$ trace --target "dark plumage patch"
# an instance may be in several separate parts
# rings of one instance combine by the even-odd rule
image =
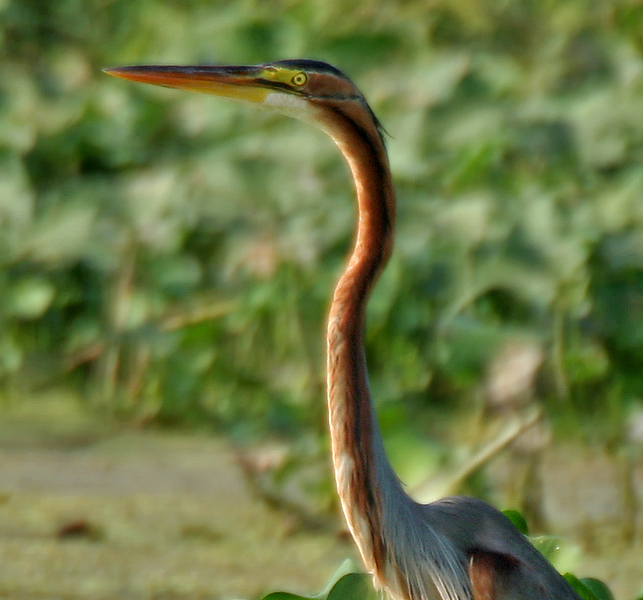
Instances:
[[[341,71],[335,67],[325,62],[311,59],[288,59],[275,62],[269,64],[278,67],[283,67],[303,70],[304,71],[331,74],[335,76],[341,77],[349,81],[351,80]]]

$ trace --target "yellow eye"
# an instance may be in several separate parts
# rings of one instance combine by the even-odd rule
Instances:
[[[300,86],[304,85],[307,81],[307,75],[303,72],[298,72],[292,77],[291,82],[296,86]]]

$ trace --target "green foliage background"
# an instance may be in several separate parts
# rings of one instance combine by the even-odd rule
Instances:
[[[347,170],[333,143],[307,126],[210,97],[139,86],[103,76],[101,67],[137,63],[254,63],[293,57],[321,58],[342,68],[360,85],[390,135],[389,147],[399,198],[399,244],[371,303],[368,339],[372,386],[389,428],[406,427],[418,410],[444,413],[473,397],[493,353],[512,339],[536,341],[546,351],[540,393],[556,423],[587,438],[618,442],[626,413],[641,402],[643,349],[643,10],[637,1],[497,2],[455,0],[339,3],[326,0],[270,2],[6,0],[0,3],[0,289],[0,385],[3,397],[14,400],[54,385],[79,389],[90,406],[132,418],[211,424],[240,436],[269,432],[287,435],[324,429],[323,323],[330,291],[351,241],[355,214]]]

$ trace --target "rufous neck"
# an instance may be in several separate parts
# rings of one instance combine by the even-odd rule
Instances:
[[[369,294],[392,251],[395,216],[395,197],[385,148],[374,126],[371,133],[358,127],[343,126],[334,138],[350,166],[356,189],[358,205],[358,224],[354,247],[347,266],[336,287],[329,315],[327,345],[327,389],[333,460],[338,491],[346,519],[368,569],[376,574],[383,566],[385,551],[377,533],[380,529],[382,488],[398,485],[384,453],[370,397],[364,346],[365,312]]]

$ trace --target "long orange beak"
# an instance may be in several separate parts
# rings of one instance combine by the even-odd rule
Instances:
[[[263,77],[266,72],[266,68],[261,66],[164,66],[144,65],[107,68],[103,71],[110,75],[124,79],[167,87],[195,91],[257,103],[263,103],[266,97],[275,87],[273,82]]]

